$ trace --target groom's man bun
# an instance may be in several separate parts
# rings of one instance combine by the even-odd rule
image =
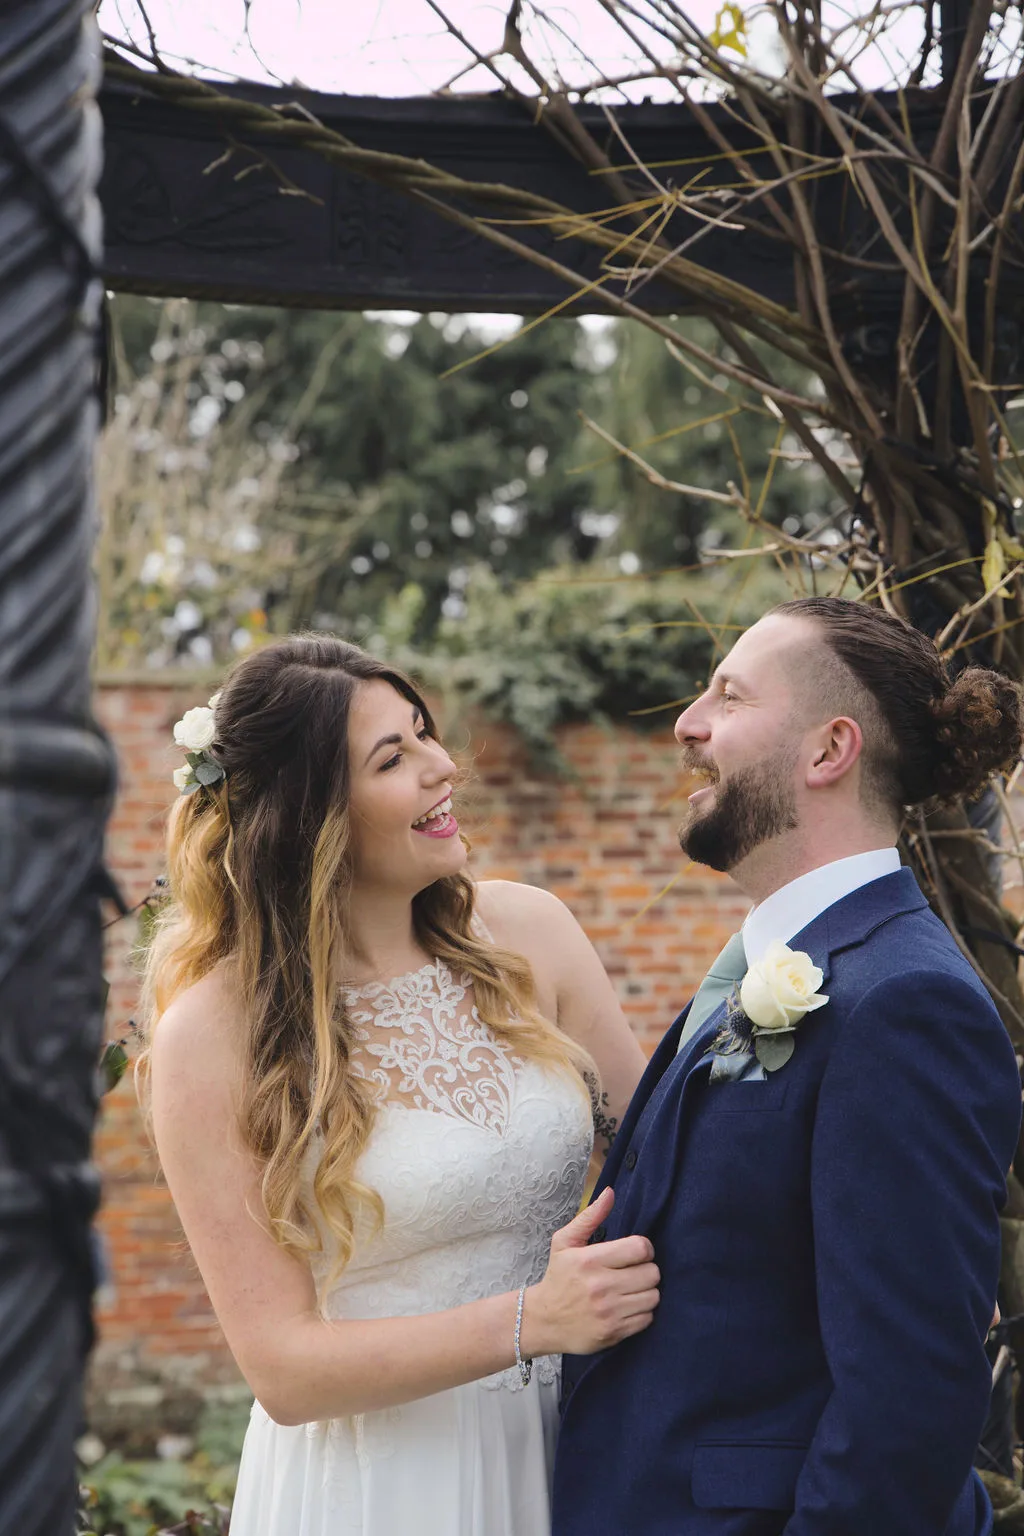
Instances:
[[[933,642],[909,624],[872,604],[851,599],[812,597],[783,603],[773,612],[810,621],[820,630],[825,654],[810,661],[806,651],[799,652],[801,671],[814,695],[808,701],[819,718],[847,715],[859,723],[864,737],[863,759],[866,796],[895,808],[978,795],[993,774],[1008,768],[1021,756],[1024,715],[1022,688],[1006,676],[980,667],[969,667],[951,678]]]

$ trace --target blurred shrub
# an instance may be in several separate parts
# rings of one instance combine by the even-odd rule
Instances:
[[[207,1404],[196,1426],[194,1455],[188,1460],[126,1459],[115,1453],[106,1455],[83,1474],[79,1536],[152,1536],[156,1532],[173,1532],[175,1536],[227,1536],[230,1501],[233,1496],[241,1447],[249,1415],[249,1401]]]
[[[552,734],[557,725],[576,720],[620,721],[667,730],[677,709],[705,686],[710,671],[743,629],[774,603],[791,595],[776,571],[753,559],[738,582],[736,566],[708,566],[698,573],[638,580],[610,577],[603,581],[558,572],[508,590],[486,569],[477,570],[465,589],[465,612],[442,626],[430,659],[402,657],[397,624],[377,638],[431,685],[517,728],[539,765],[562,766]],[[396,601],[412,608],[408,593]]]
[[[91,1536],[153,1536],[154,1532],[172,1529],[204,1536],[226,1532],[228,1511],[237,1475],[237,1465],[216,1468],[201,1454],[189,1461],[153,1460],[124,1460],[114,1452],[87,1470],[83,1477],[83,1513],[80,1529]]]

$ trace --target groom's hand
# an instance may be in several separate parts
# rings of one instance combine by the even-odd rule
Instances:
[[[636,1235],[590,1246],[590,1239],[612,1210],[615,1192],[607,1187],[596,1200],[552,1237],[548,1268],[543,1279],[526,1292],[521,1339],[523,1354],[575,1353],[585,1354],[606,1348],[648,1327],[659,1300],[660,1273],[653,1260],[654,1250],[648,1238]]]

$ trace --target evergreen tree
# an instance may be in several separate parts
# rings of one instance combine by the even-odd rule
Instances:
[[[822,471],[799,453],[795,439],[780,429],[778,418],[764,404],[741,403],[724,376],[703,377],[653,332],[632,322],[618,322],[612,330],[616,359],[594,376],[595,416],[600,425],[670,481],[721,491],[751,482],[755,504],[768,477],[762,512],[768,522],[787,523],[788,531],[796,533],[833,510]],[[596,449],[585,455],[593,476],[595,503],[616,516],[615,548],[636,556],[642,569],[655,570],[695,564],[705,547],[736,539],[736,512],[698,495],[684,495],[654,484],[631,461],[593,439]],[[693,318],[685,326],[696,342],[719,356],[726,351],[709,323]]]
[[[816,466],[801,465],[799,475],[774,451],[787,446],[769,409],[740,409],[720,380],[693,378],[659,338],[633,324],[617,323],[596,338],[572,319],[551,320],[495,345],[464,319],[423,315],[410,324],[361,315],[119,298],[114,301],[116,411],[106,445],[103,487],[106,533],[101,550],[104,662],[169,664],[178,658],[221,661],[262,634],[313,625],[379,644],[395,633],[411,652],[431,650],[466,613],[466,593],[481,571],[505,594],[545,570],[601,563],[602,575],[694,565],[737,515],[710,500],[666,491],[583,426],[589,415],[669,478],[696,486],[771,480],[763,512],[795,527],[830,510]],[[712,606],[721,599],[722,583],[711,582],[707,593]]]

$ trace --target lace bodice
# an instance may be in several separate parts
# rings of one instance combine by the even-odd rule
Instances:
[[[375,1230],[367,1216],[360,1215],[354,1255],[321,1302],[327,1316],[338,1318],[412,1315],[445,1309],[534,1282],[544,1275],[552,1233],[576,1214],[594,1138],[587,1097],[560,1074],[516,1055],[478,1016],[469,976],[455,976],[445,963],[437,961],[387,983],[344,989],[344,1001],[355,1039],[350,1065],[377,1089],[377,1117],[357,1171],[360,1180],[378,1191],[386,1208],[383,1229]],[[515,1387],[520,1379],[514,1369],[487,1379],[487,1385]],[[330,1252],[315,1261],[320,1288],[330,1269]],[[554,1366],[545,1361],[534,1368],[550,1379]]]
[[[481,1022],[465,975],[457,981],[445,963],[437,961],[389,982],[345,991],[349,1016],[355,1026],[357,1045],[352,1067],[378,1087],[382,1101],[420,1110],[440,1112],[504,1135],[508,1126],[517,1073],[524,1064]]]

